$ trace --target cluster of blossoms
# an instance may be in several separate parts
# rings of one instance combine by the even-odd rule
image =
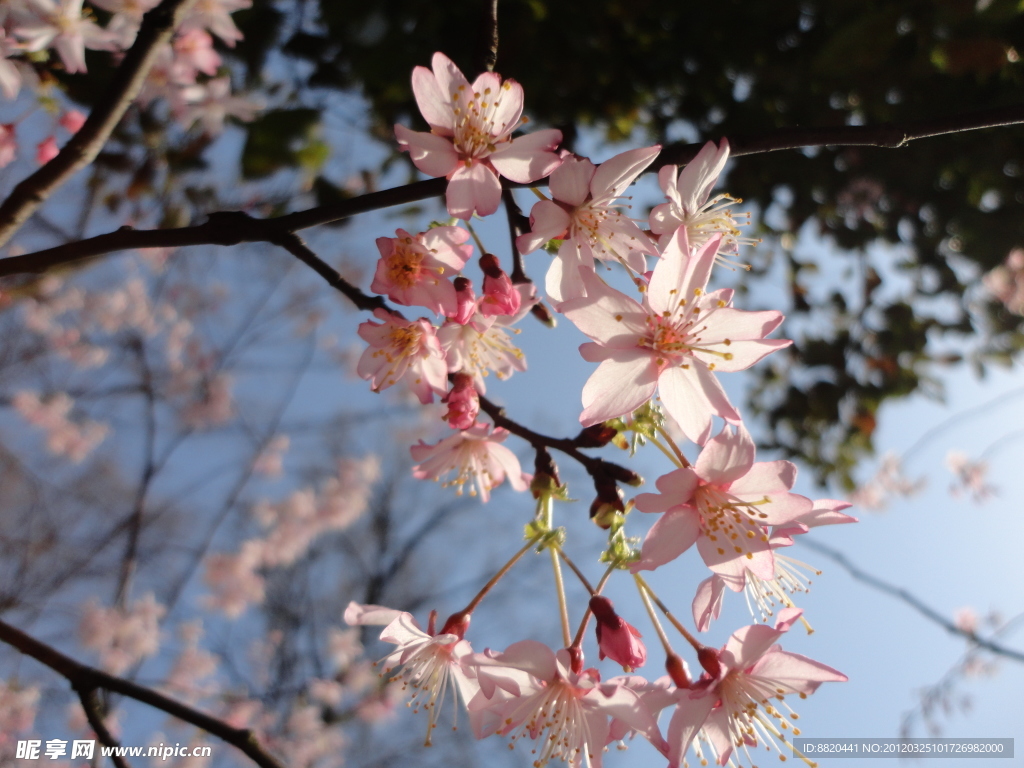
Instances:
[[[790,749],[796,715],[784,704],[787,693],[804,698],[825,681],[843,681],[846,676],[823,664],[784,650],[776,643],[796,621],[808,625],[792,596],[807,589],[812,569],[782,553],[812,527],[853,522],[843,501],[810,499],[792,492],[797,470],[789,461],[756,462],[754,442],[716,376],[745,369],[792,342],[767,338],[783,321],[781,312],[734,309],[732,290],[708,288],[713,268],[736,254],[743,238],[728,195],[710,196],[729,155],[728,142],[708,143],[684,169],[664,164],[658,176],[665,199],[645,221],[630,217],[625,191],[661,154],[658,146],[626,151],[599,165],[557,147],[562,137],[556,129],[518,135],[524,102],[520,85],[487,72],[470,83],[447,57],[437,52],[431,69],[416,67],[411,85],[430,132],[395,126],[399,144],[420,171],[448,178],[447,207],[453,217],[467,221],[377,239],[380,256],[371,289],[397,305],[424,307],[438,317],[413,319],[380,307],[358,333],[368,343],[357,369],[377,392],[403,382],[424,405],[440,396],[452,434],[435,444],[412,447],[416,478],[438,478],[452,472],[458,489],[471,481],[484,502],[505,477],[516,491],[529,488],[537,501],[524,546],[467,605],[439,626],[433,611],[425,631],[410,614],[379,606],[351,603],[344,617],[350,625],[385,625],[379,639],[396,646],[380,663],[383,675],[411,696],[411,707],[427,710],[427,745],[446,697],[465,706],[474,735],[533,741],[537,768],[556,758],[573,765],[600,766],[607,745],[640,734],[668,758],[670,767],[685,765],[687,752],[725,766],[750,757],[753,746]],[[626,502],[617,482],[641,483],[634,473],[604,475],[589,466],[598,494],[590,515],[610,536],[600,559],[609,568],[595,590],[564,551],[565,530],[553,526],[554,501],[569,499],[553,462],[534,433],[523,433],[538,450],[536,475],[524,475],[514,454],[501,444],[510,431],[479,420],[488,372],[503,379],[526,366],[506,331],[537,301],[521,267],[515,284],[489,252],[478,258],[483,277],[479,292],[462,272],[472,258],[470,219],[515,203],[499,177],[524,185],[547,178],[550,197],[541,194],[515,244],[523,256],[542,248],[554,255],[544,287],[555,308],[592,340],[579,347],[583,360],[599,364],[582,391],[581,447],[598,447],[613,441],[623,447],[656,444],[677,466],[655,482],[657,490]],[[562,650],[531,640],[515,641],[503,651],[474,652],[466,636],[472,613],[494,584],[530,550],[549,552],[562,601]],[[719,617],[726,592],[745,592],[749,609],[762,623],[740,628],[720,650],[706,645],[673,618],[641,575],[676,560],[694,544],[711,573],[697,588],[691,611],[697,632]],[[600,592],[615,571],[631,573],[665,651],[667,676],[651,681],[634,674],[607,679],[584,663],[582,641],[590,618],[596,619],[598,653],[630,672],[647,664],[649,653],[640,635]],[[561,585],[561,561],[569,562],[592,596],[573,640]],[[655,602],[693,649],[703,673],[693,679],[660,624]],[[633,508],[658,517],[643,541],[625,535],[626,516]],[[638,292],[635,297],[614,288],[601,275],[617,263]],[[692,463],[677,445],[680,435],[701,450]],[[672,710],[665,732],[658,722],[663,710]]]
[[[85,50],[107,51],[117,60],[132,46],[146,13],[157,6],[160,0],[91,0],[88,6],[81,0],[6,0],[0,7],[0,102],[16,99],[23,90],[43,93],[42,85],[47,69],[60,68],[69,73],[87,72]],[[166,102],[178,123],[185,129],[198,122],[207,134],[214,135],[222,131],[225,118],[230,116],[250,121],[260,109],[259,103],[231,94],[231,78],[220,75],[222,60],[214,48],[214,36],[230,47],[243,38],[230,13],[251,6],[251,0],[200,0],[194,4],[172,39],[157,51],[155,61],[137,101],[144,106],[159,98]],[[12,162],[18,155],[17,125],[0,123],[0,168]],[[72,136],[86,122],[83,113],[69,107],[55,121],[54,127]],[[36,145],[35,160],[43,165],[58,154],[57,133],[51,133]],[[107,19],[101,26],[98,15]]]

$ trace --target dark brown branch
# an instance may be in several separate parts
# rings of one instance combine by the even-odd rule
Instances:
[[[33,253],[0,260],[0,277],[30,273],[42,273],[57,266],[113,252],[133,249],[201,245],[234,245],[243,242],[276,242],[282,232],[292,232],[344,219],[357,214],[443,196],[448,181],[438,178],[419,182],[265,220],[249,218],[246,228],[225,227],[221,218],[245,216],[238,213],[213,213],[205,224],[183,228],[142,231],[123,228],[115,232]],[[1024,123],[1024,104],[895,125],[781,129],[759,136],[737,136],[729,139],[733,155],[738,156],[788,149],[824,146],[869,146],[896,148],[918,139],[948,134]],[[691,161],[703,144],[669,144],[649,168],[648,173],[670,163],[682,164]],[[505,182],[506,189],[529,186]],[[544,186],[545,179],[532,186]]]
[[[82,688],[76,690],[90,726],[96,735],[101,744],[107,747],[114,748],[120,747],[120,743],[113,736],[107,728],[101,714],[102,710],[99,700],[97,688]],[[112,753],[110,757],[116,768],[132,768],[127,760],[122,756]]]
[[[498,0],[483,0],[486,8],[481,25],[481,34],[479,60],[479,67],[480,71],[494,72],[497,61],[499,39],[498,30]]]
[[[490,416],[496,426],[504,428],[529,442],[535,449],[553,448],[569,456],[579,462],[595,480],[608,479],[636,486],[641,485],[644,481],[638,474],[620,465],[595,457],[588,456],[579,450],[581,444],[578,438],[556,438],[541,434],[521,425],[506,416],[502,408],[481,395],[480,400],[480,408]]]
[[[893,585],[857,567],[842,553],[818,542],[801,539],[801,544],[831,559],[843,568],[855,579],[902,601],[933,622],[937,624],[950,633],[964,638],[979,647],[998,655],[1024,663],[1024,652],[1009,648],[987,639],[980,637],[975,633],[962,629],[937,611],[929,606],[905,589]]]
[[[80,663],[12,626],[0,620],[0,640],[42,663],[68,680],[74,690],[79,692],[103,689],[142,702],[202,729],[239,749],[262,768],[285,768],[282,764],[262,747],[251,730],[232,727],[223,721],[153,690]]]
[[[18,184],[0,207],[0,246],[6,243],[20,227],[54,191],[78,171],[90,164],[105,144],[111,133],[139,92],[163,45],[169,41],[176,27],[195,0],[165,0],[145,14],[135,41],[116,70],[107,91],[99,98],[83,126],[52,160]]]

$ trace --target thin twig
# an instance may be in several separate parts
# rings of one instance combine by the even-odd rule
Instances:
[[[236,728],[221,720],[151,689],[80,663],[5,622],[0,621],[0,640],[42,663],[67,679],[76,691],[104,689],[142,702],[202,729],[214,736],[238,748],[262,768],[285,768],[282,764],[261,745],[251,730]]]
[[[0,277],[28,273],[41,273],[60,265],[123,250],[201,245],[234,245],[244,242],[270,242],[282,232],[292,232],[344,219],[361,213],[416,202],[445,194],[447,180],[435,178],[265,220],[248,217],[248,226],[241,228],[227,226],[221,217],[245,215],[236,213],[213,213],[207,222],[201,225],[180,228],[142,231],[124,228],[115,232],[37,252],[0,260]],[[887,148],[901,147],[914,140],[948,134],[1024,123],[1024,104],[906,123],[871,126],[839,126],[827,128],[793,128],[777,130],[760,135],[730,137],[731,155],[738,156],[788,149],[827,146],[871,146]],[[704,144],[669,144],[646,172],[650,172],[670,163],[682,164],[692,160]],[[506,189],[528,186],[504,181]],[[530,186],[541,186],[547,183],[541,179]]]
[[[801,540],[801,544],[829,558],[846,570],[854,579],[866,584],[877,590],[896,598],[913,608],[922,615],[943,628],[949,633],[962,637],[979,646],[995,654],[1009,658],[1019,662],[1024,662],[1024,653],[978,636],[976,633],[962,629],[940,613],[926,604],[907,590],[889,583],[857,567],[841,552],[818,542]]]
[[[111,749],[110,757],[116,768],[131,768],[131,766],[123,756],[117,754],[115,750],[121,745],[108,730],[101,714],[102,710],[99,700],[97,688],[80,688],[77,692],[88,722],[101,744]]]
[[[498,26],[498,0],[483,0],[487,6],[482,25],[480,60],[480,69],[489,72],[493,72],[496,66],[497,60],[499,39]]]
[[[169,41],[175,29],[195,0],[165,0],[145,14],[135,41],[116,70],[107,91],[98,99],[85,123],[53,159],[17,185],[0,207],[0,246],[7,243],[24,222],[46,201],[53,192],[73,175],[93,161],[126,111],[138,94],[163,45]]]

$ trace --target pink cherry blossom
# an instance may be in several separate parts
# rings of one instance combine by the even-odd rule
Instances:
[[[650,215],[651,232],[659,237],[660,244],[665,247],[678,227],[685,227],[691,247],[699,247],[716,235],[721,235],[719,252],[735,253],[743,240],[737,223],[728,206],[738,201],[727,195],[719,195],[709,201],[709,195],[728,158],[730,149],[726,139],[717,148],[713,142],[707,142],[694,159],[680,171],[676,165],[664,166],[659,172],[659,183],[669,202],[654,207]]]
[[[216,136],[222,132],[227,118],[233,117],[244,122],[252,121],[263,108],[263,103],[244,97],[231,95],[231,79],[227,76],[215,78],[202,85],[193,85],[181,90],[181,95],[186,105],[182,114],[182,124],[189,126],[198,120],[207,135]]]
[[[697,733],[702,730],[712,745],[720,765],[726,765],[734,748],[741,747],[750,762],[754,762],[749,750],[759,744],[782,753],[779,742],[791,748],[787,732],[797,737],[800,732],[792,723],[796,718],[784,701],[784,695],[796,693],[803,699],[826,681],[844,682],[848,678],[834,669],[804,656],[784,651],[775,643],[800,615],[800,610],[786,609],[774,629],[761,625],[750,625],[735,632],[721,650],[710,652],[705,661],[705,673],[692,689],[680,689],[668,733],[670,767],[678,766]]]
[[[448,316],[452,321],[460,325],[467,325],[476,313],[478,301],[471,281],[464,277],[457,277],[454,281],[457,307],[456,312]]]
[[[213,593],[206,596],[203,602],[208,608],[220,610],[229,618],[238,618],[249,605],[262,603],[265,596],[265,581],[258,571],[263,563],[265,551],[265,543],[258,539],[250,539],[242,544],[237,553],[214,553],[207,556],[204,580]]]
[[[434,53],[431,70],[415,67],[412,77],[412,87],[418,106],[431,129],[429,133],[417,132],[396,124],[395,131],[401,149],[409,151],[414,164],[427,175],[448,177],[447,204],[450,215],[467,220],[475,213],[485,216],[495,213],[502,195],[498,174],[520,183],[528,183],[547,176],[560,162],[553,151],[562,138],[560,130],[548,129],[512,139],[512,134],[522,122],[523,88],[514,80],[503,81],[497,73],[484,72],[471,85],[454,63],[442,53]]]
[[[0,25],[0,89],[7,99],[14,99],[19,93],[22,82],[21,74],[16,64],[7,58],[20,52],[18,43],[7,35],[1,23]]]
[[[423,404],[432,402],[434,393],[442,396],[447,390],[447,367],[444,353],[433,326],[424,318],[414,321],[406,321],[383,309],[375,309],[374,315],[381,323],[370,321],[359,324],[358,335],[370,345],[361,356],[357,368],[358,375],[371,382],[372,389],[378,393],[404,379]]]
[[[179,32],[186,32],[193,29],[206,29],[214,34],[230,47],[234,47],[237,42],[243,39],[243,35],[229,15],[236,10],[246,9],[252,6],[251,0],[198,0],[191,7],[186,17],[179,28]]]
[[[448,370],[452,372],[464,372],[472,376],[476,391],[486,395],[486,379],[493,371],[499,380],[507,379],[516,371],[526,371],[525,357],[520,349],[513,345],[509,332],[519,332],[509,327],[518,318],[503,316],[485,317],[478,312],[470,322],[464,325],[449,320],[438,331],[437,336],[446,354]]]
[[[70,133],[74,134],[78,132],[84,124],[87,118],[83,113],[78,110],[72,109],[63,114],[59,120],[59,124]]]
[[[98,652],[101,667],[112,674],[119,675],[142,659],[153,655],[159,650],[160,642],[159,622],[166,612],[166,607],[157,602],[152,593],[148,593],[126,607],[103,607],[94,602],[87,603],[79,628],[80,638],[84,646]]]
[[[704,292],[719,242],[715,237],[690,255],[684,228],[673,236],[653,272],[643,305],[604,283],[593,270],[579,270],[587,296],[562,303],[559,309],[595,342],[580,346],[583,359],[601,364],[583,388],[583,411],[580,420],[584,427],[628,414],[651,399],[658,390],[665,409],[689,440],[703,445],[710,435],[714,414],[734,424],[741,419],[712,372],[717,370],[729,372],[744,370],[768,354],[792,343],[787,340],[764,339],[784,318],[778,311],[750,312],[730,308],[732,290]]]
[[[59,154],[59,150],[56,144],[56,140],[54,136],[49,136],[37,145],[36,156],[36,162],[40,165],[44,165],[54,158]]]
[[[674,559],[695,543],[705,563],[735,590],[742,589],[745,573],[749,571],[764,579],[774,578],[775,567],[766,526],[787,523],[812,510],[812,502],[805,497],[788,492],[796,480],[796,467],[789,461],[755,462],[755,448],[752,438],[742,426],[732,429],[727,427],[704,447],[694,467],[681,468],[659,478],[656,483],[661,494],[640,494],[636,500],[637,508],[644,512],[665,514],[650,530],[644,542],[641,558],[632,570],[654,569]]]
[[[428,724],[425,746],[430,746],[432,737],[444,701],[450,690],[456,711],[459,707],[459,699],[468,704],[477,694],[479,687],[472,670],[466,667],[466,663],[472,655],[472,647],[463,637],[468,624],[468,616],[461,621],[450,622],[452,626],[443,627],[440,633],[435,633],[433,625],[436,614],[432,614],[428,632],[424,632],[411,614],[374,606],[360,605],[352,601],[345,612],[344,619],[350,625],[387,624],[380,636],[382,641],[394,644],[396,648],[376,664],[384,664],[383,675],[390,675],[400,666],[400,671],[389,678],[389,684],[400,684],[403,690],[411,691],[410,705],[417,711],[421,705],[428,712]]]
[[[10,124],[0,124],[0,169],[13,162],[17,155],[18,148],[16,139],[15,126]]]
[[[984,460],[971,461],[966,454],[960,451],[950,451],[947,455],[945,461],[946,466],[955,477],[955,481],[950,487],[951,492],[955,497],[965,491],[969,493],[974,501],[980,503],[995,495],[997,491],[995,487],[986,481],[988,466]]]
[[[398,229],[394,238],[378,237],[376,243],[381,255],[371,287],[371,291],[386,295],[399,304],[421,306],[443,315],[456,315],[458,308],[456,289],[448,277],[460,271],[472,254],[472,245],[464,245],[470,236],[468,231],[458,227],[435,227],[412,236],[404,229]]]
[[[479,396],[474,387],[472,377],[464,373],[454,374],[454,379],[451,391],[441,400],[448,405],[448,412],[444,417],[451,428],[462,430],[468,429],[474,426],[479,413],[480,405]]]
[[[1010,251],[1004,263],[994,268],[982,277],[983,284],[994,297],[1004,304],[1007,310],[1012,313],[1024,316],[1024,249],[1017,248]]]
[[[603,596],[595,595],[590,599],[589,606],[595,619],[600,659],[609,658],[631,671],[645,665],[647,653],[639,631],[619,616],[615,611],[611,601]]]
[[[556,653],[542,643],[526,640],[512,644],[504,653],[477,654],[473,659],[481,690],[469,706],[479,738],[495,733],[511,736],[513,742],[528,736],[537,742],[533,765],[540,768],[552,760],[560,760],[574,767],[583,766],[601,768],[604,748],[612,739],[609,719],[615,718],[660,746],[662,739],[654,716],[631,688],[618,681],[601,682],[597,669],[573,671],[568,650],[562,649]]]
[[[620,210],[624,204],[620,201],[625,191],[658,155],[662,147],[656,146],[623,152],[597,167],[588,159],[566,154],[561,165],[550,174],[550,190],[554,200],[542,200],[534,205],[530,215],[531,231],[517,238],[517,248],[523,253],[532,252],[551,239],[564,240],[546,276],[546,292],[556,302],[584,296],[583,286],[579,278],[579,267],[593,268],[595,259],[621,261],[635,274],[643,274],[646,270],[643,254],[657,255],[652,242],[633,220]]]
[[[495,428],[492,433],[490,424],[478,424],[473,427],[450,436],[433,445],[422,443],[411,447],[412,459],[418,463],[413,469],[413,475],[418,479],[440,480],[441,476],[456,472],[455,478],[444,482],[444,486],[455,486],[460,496],[466,483],[471,483],[470,496],[479,495],[484,502],[489,500],[491,490],[500,485],[507,477],[511,486],[518,491],[527,490],[529,479],[523,473],[519,461],[513,452],[501,444],[510,433],[502,428]]]
[[[742,585],[735,579],[727,580],[716,573],[699,585],[692,606],[694,620],[699,631],[707,631],[712,620],[719,617],[726,586],[738,592],[741,587],[746,593],[748,608],[754,617],[767,622],[777,606],[795,607],[790,595],[809,590],[811,571],[815,576],[821,573],[805,563],[780,553],[778,549],[793,545],[793,536],[805,534],[812,528],[824,525],[855,523],[857,519],[839,511],[852,506],[847,502],[829,499],[814,500],[812,509],[780,527],[774,528],[769,537],[769,545],[773,554],[774,572],[772,579],[765,579],[748,569],[743,575]]]
[[[25,0],[26,7],[35,15],[32,20],[15,28],[13,33],[21,39],[27,51],[39,51],[52,47],[57,51],[66,70],[70,73],[86,72],[86,66],[84,52],[86,48],[100,50],[112,50],[116,47],[113,36],[95,24],[83,10],[83,0],[45,0]]]
[[[513,284],[509,276],[502,270],[496,257],[491,254],[485,253],[480,257],[479,264],[484,273],[483,286],[483,295],[478,305],[478,311],[486,317],[501,315],[515,316],[519,313],[522,302],[522,296]]]
[[[16,678],[10,682],[0,680],[0,733],[8,736],[27,731],[31,729],[35,721],[40,695],[40,689],[34,685],[25,685],[19,684]]]

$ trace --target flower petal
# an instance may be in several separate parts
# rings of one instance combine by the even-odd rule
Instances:
[[[447,189],[446,200],[449,213],[453,216],[467,220],[473,216],[474,212],[481,216],[486,216],[494,213],[499,205],[501,196],[501,185],[495,172],[485,163],[476,161],[468,166],[462,164],[457,167],[452,175]]]
[[[561,158],[553,151],[562,140],[562,132],[556,129],[547,129],[521,136],[502,146],[488,158],[501,175],[519,183],[529,183],[547,176],[560,164]]]
[[[397,140],[401,148],[410,152],[410,156],[415,166],[428,175],[436,177],[446,176],[456,168],[459,157],[451,141],[442,137],[430,133],[413,131],[401,125],[395,124],[395,131]]]

